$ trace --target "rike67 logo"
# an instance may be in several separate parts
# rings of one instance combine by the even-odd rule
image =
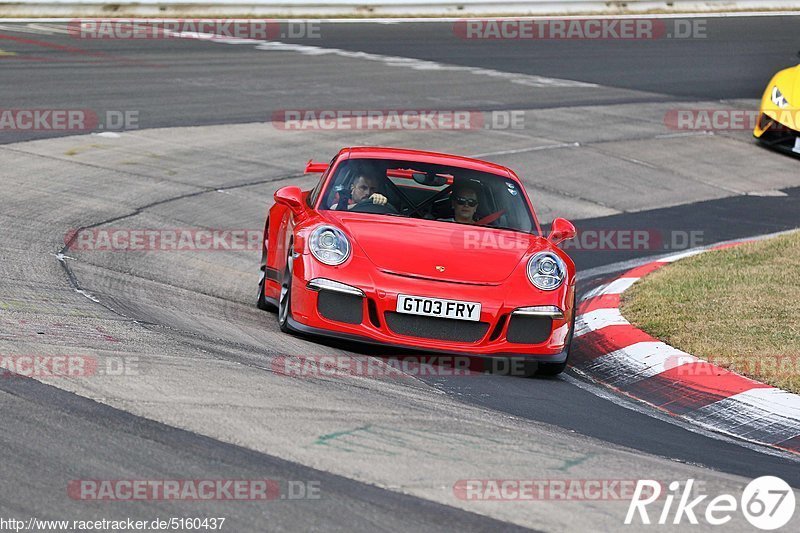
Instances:
[[[669,482],[667,494],[662,494],[662,484],[654,480],[638,480],[635,490],[624,521],[626,525],[639,523],[648,525],[654,523],[661,525],[670,524],[678,525],[687,522],[695,526],[699,523],[698,516],[711,525],[723,525],[729,522],[737,512],[741,512],[751,525],[761,530],[775,530],[784,526],[791,520],[795,509],[795,494],[789,485],[780,478],[772,476],[762,476],[751,481],[744,489],[739,499],[730,494],[719,495],[706,502],[701,514],[702,504],[709,496],[705,494],[697,495],[697,490],[693,494],[694,479],[688,479],[682,488],[680,481]],[[649,514],[655,510],[655,517]]]

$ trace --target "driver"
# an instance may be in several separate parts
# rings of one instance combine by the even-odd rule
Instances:
[[[445,221],[449,221],[467,224],[476,224],[476,214],[479,203],[478,186],[470,182],[461,182],[455,186],[451,195],[451,203],[454,213],[454,218],[439,219]]]
[[[356,204],[367,199],[371,199],[373,204],[384,205],[387,203],[387,197],[377,192],[378,190],[378,180],[373,176],[361,174],[356,179],[351,186],[351,200]]]
[[[371,200],[373,204],[380,205],[385,205],[387,202],[387,197],[377,192],[378,190],[378,181],[374,176],[361,173],[352,183],[350,189],[350,197],[348,201],[347,209],[351,209],[360,202],[367,200]],[[335,202],[330,209],[337,209],[339,202]]]

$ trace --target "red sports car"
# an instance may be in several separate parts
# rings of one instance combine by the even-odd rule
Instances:
[[[266,220],[257,307],[277,311],[281,330],[427,351],[488,356],[522,356],[537,363],[538,373],[553,375],[565,370],[574,328],[575,292],[575,265],[557,244],[576,235],[574,225],[563,219],[554,219],[549,236],[545,237],[519,178],[512,170],[496,164],[452,155],[394,148],[359,147],[342,149],[329,164],[308,162],[306,173],[322,173],[319,183],[309,192],[292,185],[278,190]]]

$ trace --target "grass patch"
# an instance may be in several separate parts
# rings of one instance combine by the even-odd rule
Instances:
[[[779,237],[697,255],[664,267],[644,278],[623,294],[621,311],[630,322],[651,335],[679,349],[723,367],[783,389],[800,394],[800,231]]]

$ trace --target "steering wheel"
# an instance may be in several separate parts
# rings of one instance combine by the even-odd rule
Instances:
[[[387,202],[385,205],[374,204],[371,198],[366,198],[358,203],[349,210],[352,212],[382,214],[399,214],[398,210],[391,204]]]
[[[490,224],[494,222],[507,212],[503,209],[496,212],[490,214],[476,221],[475,225],[486,225]]]

